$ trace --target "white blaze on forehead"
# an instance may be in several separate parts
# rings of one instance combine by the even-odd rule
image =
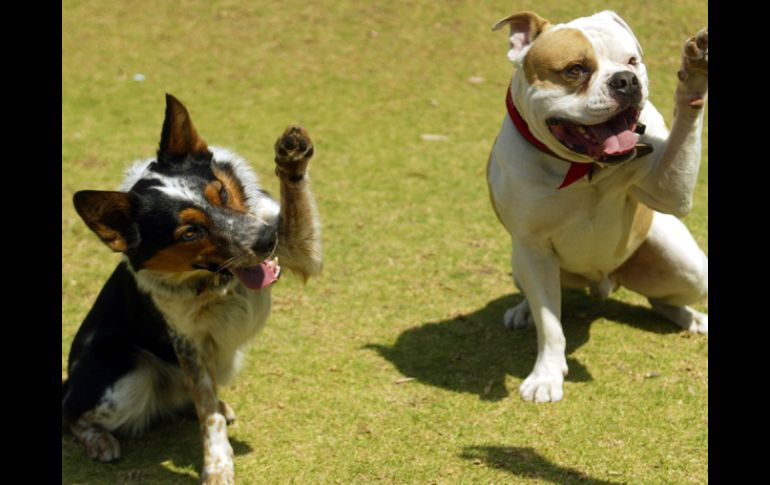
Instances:
[[[183,178],[177,177],[170,177],[154,173],[144,179],[160,181],[160,185],[152,187],[149,190],[156,190],[174,199],[199,204],[205,204],[205,199],[199,188],[194,184]]]
[[[230,165],[236,177],[243,188],[248,211],[263,223],[274,223],[279,214],[280,208],[278,203],[262,191],[256,175],[247,161],[232,151],[221,147],[209,146],[215,163]],[[205,198],[199,187],[187,182],[183,177],[172,177],[163,175],[148,169],[149,165],[156,160],[152,158],[137,161],[126,170],[124,180],[119,189],[127,193],[139,180],[156,180],[161,184],[153,189],[179,200],[184,200],[197,204],[207,204]]]
[[[616,13],[609,11],[604,11],[594,15],[577,19],[565,24],[565,26],[579,29],[588,37],[600,58],[616,61],[621,60],[626,61],[630,55],[641,56],[642,50],[638,40],[625,22]]]

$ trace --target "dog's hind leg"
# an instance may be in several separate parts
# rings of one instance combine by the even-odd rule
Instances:
[[[281,221],[278,233],[278,246],[276,251],[280,264],[300,274],[306,279],[320,272],[322,264],[320,234],[320,224],[316,205],[310,188],[307,167],[315,149],[306,130],[302,126],[290,125],[275,143],[275,153],[276,173],[280,181],[281,203]]]
[[[645,241],[629,260],[614,273],[622,285],[647,297],[655,311],[686,330],[695,333],[708,333],[708,315],[690,308],[689,305],[703,301],[708,298],[708,260],[682,222],[673,216],[656,213],[650,232]]]
[[[62,401],[62,411],[73,433],[84,445],[89,457],[106,462],[120,458],[120,445],[113,432],[119,432],[130,436],[140,434],[154,417],[182,408],[189,398],[180,381],[179,368],[144,352],[127,354],[122,363],[130,365],[127,370],[116,364],[120,359],[115,358],[109,363],[99,359],[92,352],[84,352],[70,367],[70,372]]]

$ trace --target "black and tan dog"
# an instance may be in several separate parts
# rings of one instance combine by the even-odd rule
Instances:
[[[320,225],[306,170],[314,149],[305,129],[290,125],[275,144],[276,173],[280,181],[281,205],[262,190],[246,161],[225,149],[210,147],[199,137],[183,104],[167,94],[165,118],[157,158],[141,161],[130,168],[120,191],[78,191],[73,198],[76,210],[88,226],[114,251],[123,253],[123,259],[105,285],[76,335],[69,355],[68,378],[62,389],[62,415],[92,458],[110,462],[120,456],[119,444],[112,432],[135,434],[145,429],[154,419],[194,405],[202,431],[204,455],[202,483],[233,483],[232,449],[227,438],[226,423],[235,418],[231,409],[217,398],[217,385],[228,383],[239,370],[243,346],[264,326],[271,308],[270,286],[280,275],[279,263],[307,279],[321,269]]]

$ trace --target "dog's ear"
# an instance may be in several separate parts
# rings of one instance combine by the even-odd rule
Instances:
[[[186,158],[189,155],[210,155],[206,142],[198,134],[184,105],[172,95],[166,93],[166,108],[165,115],[158,152],[158,161],[162,163]]]
[[[89,228],[95,232],[103,242],[115,252],[124,252],[137,237],[136,232],[132,225],[132,204],[129,194],[123,192],[83,190],[75,193],[73,199],[75,209]]]
[[[524,48],[532,43],[538,36],[551,27],[551,23],[532,12],[526,11],[511,15],[498,21],[491,30],[496,31],[506,25],[510,27],[510,49],[508,53],[509,60],[513,61]]]

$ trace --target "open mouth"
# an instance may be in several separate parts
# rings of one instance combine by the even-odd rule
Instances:
[[[574,152],[589,156],[595,160],[604,163],[616,163],[633,158],[640,132],[643,133],[643,125],[637,122],[640,112],[636,107],[630,107],[609,120],[595,125],[581,125],[564,119],[552,118],[547,120],[548,127],[553,135],[565,146]]]
[[[238,268],[221,269],[215,265],[211,265],[207,267],[200,266],[196,266],[197,269],[204,269],[225,277],[236,276],[241,283],[248,288],[254,290],[260,290],[269,286],[279,279],[281,274],[281,268],[278,263],[278,257],[266,260],[254,266]]]
[[[256,266],[244,268],[232,268],[231,271],[247,288],[254,290],[260,290],[274,283],[280,277],[281,271],[277,258],[264,261]]]

